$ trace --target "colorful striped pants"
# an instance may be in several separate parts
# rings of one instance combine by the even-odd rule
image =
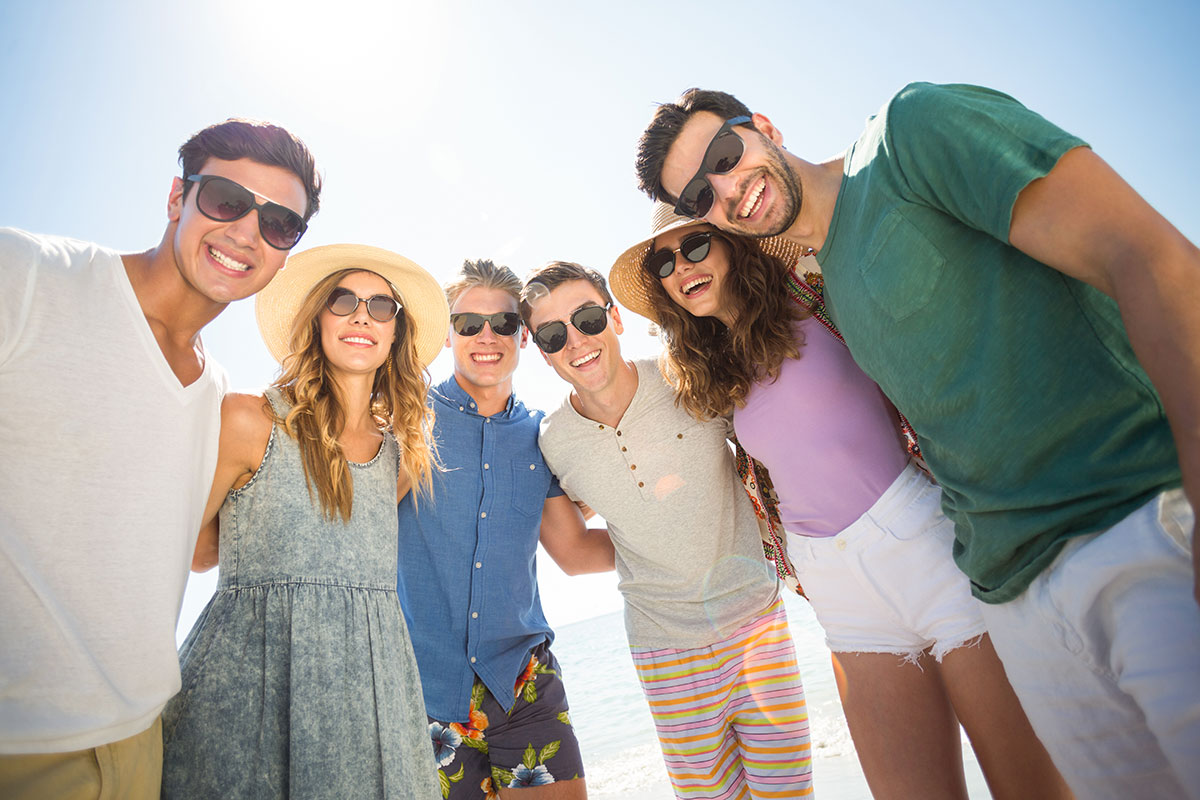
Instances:
[[[631,647],[635,667],[650,707],[674,791],[681,800],[733,800],[737,798],[795,798],[812,796],[811,756],[807,710],[794,650],[782,601],[777,601],[730,636],[703,648],[667,649]]]

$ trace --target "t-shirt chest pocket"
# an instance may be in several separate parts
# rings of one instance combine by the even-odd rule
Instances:
[[[926,306],[943,271],[946,259],[940,250],[924,235],[911,218],[914,210],[895,208],[886,216],[874,235],[862,271],[867,291],[876,305],[897,321],[903,321]]]

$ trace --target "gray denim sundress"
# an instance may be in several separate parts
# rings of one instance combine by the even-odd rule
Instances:
[[[366,464],[351,463],[354,509],[349,523],[325,518],[315,494],[310,499],[297,443],[275,424],[261,466],[246,485],[229,493],[220,511],[220,570],[217,590],[181,647],[182,689],[163,710],[163,798],[441,798],[415,657],[396,591],[398,446],[394,437],[387,434],[378,454]],[[276,389],[266,393],[276,413],[283,417],[288,407]]]

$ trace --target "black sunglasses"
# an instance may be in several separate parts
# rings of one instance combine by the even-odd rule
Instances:
[[[651,252],[647,257],[644,263],[645,269],[652,275],[660,279],[664,279],[668,277],[675,271],[676,263],[675,253],[679,253],[691,263],[699,263],[709,255],[712,234],[709,230],[690,234],[682,240],[679,248],[673,249],[667,248]]]
[[[220,222],[231,222],[242,218],[253,210],[258,209],[259,230],[264,241],[275,249],[288,250],[296,245],[306,230],[308,224],[300,215],[288,208],[273,202],[258,203],[253,192],[230,179],[213,175],[190,175],[187,180],[198,184],[196,199],[196,206],[205,217]]]
[[[607,326],[608,311],[612,306],[612,302],[603,306],[589,305],[578,309],[570,315],[570,323],[584,335],[593,336],[603,332]],[[533,338],[538,347],[546,354],[552,354],[560,351],[566,346],[568,334],[565,322],[556,320],[542,325],[533,334]]]
[[[330,294],[326,302],[326,306],[331,313],[338,316],[349,316],[356,311],[360,303],[365,303],[367,311],[371,318],[381,323],[385,323],[396,317],[401,308],[400,303],[390,296],[385,294],[377,294],[367,298],[358,298],[354,291],[344,287],[337,287]]]
[[[456,333],[462,336],[471,337],[475,336],[482,332],[485,322],[490,326],[493,333],[497,336],[512,336],[520,330],[521,320],[520,315],[515,312],[500,312],[488,315],[471,312],[459,312],[450,315],[450,321]]]
[[[714,191],[706,176],[710,174],[726,174],[735,168],[744,153],[744,142],[732,127],[752,121],[750,116],[739,116],[728,120],[719,128],[707,147],[699,169],[693,178],[686,184],[675,205],[675,210],[680,215],[695,218],[702,218],[708,214],[714,201]]]

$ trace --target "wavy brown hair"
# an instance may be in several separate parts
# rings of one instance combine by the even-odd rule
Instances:
[[[722,290],[722,301],[730,306],[736,321],[731,329],[715,317],[697,317],[674,303],[660,281],[643,269],[642,274],[665,346],[660,366],[676,386],[677,402],[699,420],[728,414],[736,406],[742,406],[753,383],[777,378],[784,358],[799,358],[799,345],[792,324],[810,314],[790,299],[787,287],[788,266],[777,257],[763,253],[754,240],[713,230],[714,239],[719,237],[730,246],[729,264]]]
[[[320,336],[319,315],[331,293],[345,275],[370,270],[348,269],[331,274],[317,283],[304,299],[293,323],[288,356],[284,359],[280,376],[273,384],[292,406],[284,418],[275,418],[299,445],[310,497],[315,489],[323,510],[329,519],[339,516],[344,522],[350,519],[353,497],[353,485],[346,458],[337,437],[346,423],[345,407],[337,386],[328,373]],[[432,470],[437,468],[437,453],[432,441],[433,410],[425,404],[430,377],[418,358],[415,341],[416,325],[402,307],[396,318],[396,330],[389,358],[376,372],[371,392],[370,411],[382,431],[391,430],[399,440],[402,467],[415,490],[429,496]],[[398,291],[388,283],[394,299],[401,301]]]

